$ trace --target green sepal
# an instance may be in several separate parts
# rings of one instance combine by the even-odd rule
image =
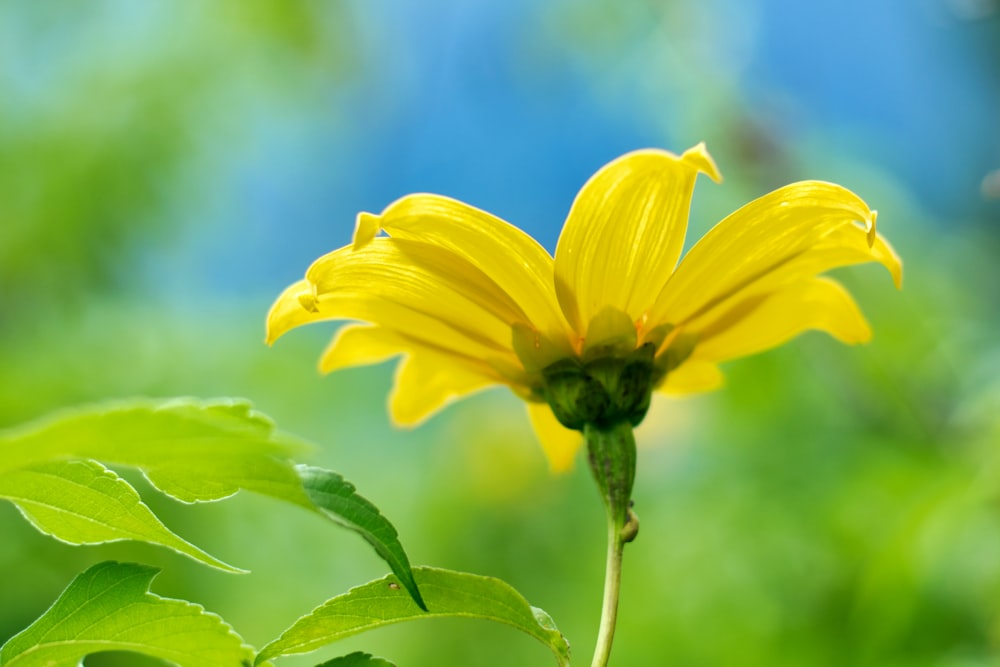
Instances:
[[[626,354],[621,354],[612,348],[595,348],[585,361],[572,358],[563,359],[542,370],[543,385],[539,392],[549,404],[558,420],[568,428],[582,431],[587,423],[603,428],[610,428],[623,420],[634,426],[641,422],[649,408],[653,388],[660,375],[655,366],[656,344],[647,342]]]
[[[559,361],[543,370],[544,383],[541,393],[549,404],[555,416],[566,428],[582,431],[584,424],[596,417],[607,413],[611,404],[611,400],[605,388],[599,380],[591,376],[583,366],[574,359],[567,358]]]

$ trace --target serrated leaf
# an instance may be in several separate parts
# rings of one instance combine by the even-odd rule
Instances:
[[[419,619],[446,617],[465,617],[489,620],[510,625],[534,637],[550,648],[560,667],[569,666],[569,646],[548,615],[532,606],[512,587],[499,579],[435,568],[420,567],[412,569],[429,611],[423,612],[400,586],[396,577],[391,575],[353,589],[328,601],[297,621],[277,639],[263,648],[257,658],[257,664],[277,656],[309,652],[343,638],[390,624]]]
[[[248,402],[230,399],[203,401],[192,399],[158,400],[136,400],[65,410],[18,429],[0,433],[0,496],[4,495],[3,480],[23,486],[31,472],[55,461],[78,460],[102,461],[138,468],[154,486],[173,498],[186,502],[215,501],[245,489],[296,504],[360,533],[396,573],[419,606],[423,604],[396,531],[371,503],[355,493],[354,487],[337,474],[316,468],[297,470],[290,458],[308,447],[276,431],[272,421],[253,410]],[[173,548],[224,569],[229,567],[168,532],[151,535],[147,521],[145,538],[134,524],[135,516],[111,511],[95,500],[94,505],[58,503],[62,516],[37,504],[24,513],[40,529],[72,543],[90,543],[112,539],[141,539]],[[106,533],[117,531],[120,537],[90,535],[81,524],[87,519],[106,526]],[[59,525],[61,518],[73,522],[62,535]],[[79,512],[82,516],[72,517],[66,510]],[[87,508],[99,512],[85,516]]]
[[[0,474],[0,498],[9,499],[38,530],[70,544],[81,545],[126,540],[137,540],[168,547],[208,565],[230,572],[244,572],[217,559],[179,537],[166,528],[143,502],[132,486],[96,461],[78,460],[35,464]]]
[[[421,610],[426,607],[414,578],[408,558],[399,540],[397,531],[372,503],[357,493],[354,485],[335,472],[315,467],[300,465],[297,469],[306,493],[322,514],[337,523],[360,534],[389,565]]]
[[[184,667],[247,667],[254,653],[222,619],[189,602],[163,598],[149,593],[149,585],[158,572],[157,568],[131,563],[104,562],[94,566],[75,578],[50,609],[26,629],[0,647],[0,663],[6,667],[77,667],[85,656],[96,652],[113,650],[138,652],[163,659]]]
[[[16,430],[0,433],[0,473],[40,463],[60,459],[90,459],[140,468],[152,484],[168,495],[184,502],[212,501],[231,496],[242,488],[310,507],[289,459],[306,449],[302,443],[277,432],[269,419],[253,411],[249,403],[237,400],[203,401],[192,399],[126,401],[62,411]]]
[[[356,652],[348,655],[332,659],[316,666],[317,667],[397,667],[394,663],[388,661],[382,658],[374,657],[370,654],[362,652]]]

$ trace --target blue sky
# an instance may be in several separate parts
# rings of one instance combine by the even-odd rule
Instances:
[[[942,224],[957,225],[970,216],[998,210],[979,196],[979,182],[988,171],[1000,167],[1000,134],[997,130],[1000,90],[990,35],[997,32],[997,14],[975,21],[961,18],[952,3],[900,0],[803,3],[792,0],[714,0],[695,12],[691,27],[662,24],[641,13],[617,18],[606,32],[617,37],[597,50],[562,26],[578,19],[573,3],[475,2],[381,0],[347,3],[352,39],[346,78],[316,81],[308,97],[266,101],[238,117],[252,125],[252,141],[239,147],[215,146],[232,159],[221,158],[211,211],[186,211],[207,221],[188,242],[165,258],[168,272],[177,262],[186,267],[188,281],[253,292],[300,276],[311,259],[348,241],[357,210],[378,210],[405,193],[428,190],[462,199],[516,223],[552,249],[575,191],[603,162],[634,148],[656,145],[679,151],[689,146],[683,134],[711,135],[715,116],[696,117],[701,94],[723,87],[740,114],[765,118],[788,137],[818,137],[834,150],[891,174]],[[673,72],[651,58],[673,53],[692,74],[683,86],[671,88]],[[727,68],[713,70],[703,59],[730,58]],[[686,50],[669,42],[682,38],[695,44]]]

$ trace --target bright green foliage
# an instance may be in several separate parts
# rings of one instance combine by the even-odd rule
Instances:
[[[131,401],[62,412],[18,430],[0,435],[0,472],[52,460],[71,458],[95,459],[142,469],[148,479],[163,492],[183,502],[211,501],[231,496],[242,488],[311,507],[288,460],[305,449],[303,444],[275,431],[273,422],[253,410],[247,402],[233,400],[207,402],[190,399],[176,399],[167,401]]]
[[[76,667],[86,655],[100,651],[123,650],[143,653],[170,661],[182,667],[243,667],[252,661],[253,652],[218,616],[205,612],[202,607],[188,602],[162,598],[149,593],[149,585],[158,572],[157,568],[136,564],[106,562],[94,566],[76,578],[48,611],[25,630],[8,641],[0,650],[0,663],[6,667]]]
[[[389,565],[418,606],[427,610],[413,576],[407,556],[398,538],[396,529],[378,510],[373,504],[356,493],[353,485],[334,472],[310,466],[298,466],[298,472],[309,498],[322,513],[335,522],[360,534]]]
[[[21,512],[39,531],[71,544],[95,544],[123,540],[137,540],[168,547],[208,565],[232,572],[243,572],[218,560],[169,531],[142,501],[133,487],[98,462],[87,460],[76,460],[33,464],[20,469],[0,473],[0,497],[11,500]]]
[[[348,655],[336,658],[316,666],[319,667],[396,667],[394,663],[388,661],[382,658],[374,657],[369,654],[361,652],[356,652]]]
[[[237,571],[171,533],[142,502],[134,488],[94,457],[141,469],[164,493],[189,502],[216,500],[246,488],[298,504],[362,535],[396,573],[333,599],[297,622],[258,656],[255,664],[266,665],[268,658],[312,650],[340,638],[387,624],[426,617],[459,616],[492,620],[514,626],[550,646],[561,666],[568,664],[568,645],[545,613],[530,606],[512,587],[497,579],[428,568],[412,569],[392,524],[336,472],[291,463],[296,443],[275,435],[272,423],[239,402],[202,403],[185,400],[156,403],[145,401],[67,412],[20,430],[0,435],[0,496],[12,501],[37,529],[75,545],[134,539],[166,546],[222,570]],[[188,667],[248,666],[254,654],[219,618],[188,602],[160,598],[148,592],[157,569],[135,564],[103,563],[78,576],[45,615],[0,648],[0,665],[75,667],[87,654],[103,651],[136,651]],[[324,667],[392,667],[391,663],[360,652],[327,662]]]
[[[332,471],[292,464],[292,455],[306,450],[306,445],[277,432],[269,419],[253,411],[248,403],[236,400],[206,401],[175,399],[166,401],[133,401],[65,411],[16,430],[0,433],[0,498],[10,499],[39,530],[71,544],[89,544],[128,539],[139,540],[165,546],[222,570],[240,572],[171,533],[141,501],[135,488],[93,459],[139,468],[154,485],[169,496],[184,502],[216,501],[244,489],[294,503],[361,534],[372,545],[422,608],[423,602],[395,528],[371,503],[356,493],[354,486]]]
[[[189,398],[165,401],[132,401],[64,411],[18,429],[0,433],[0,496],[11,500],[39,530],[71,544],[93,544],[130,538],[168,547],[214,567],[235,572],[241,571],[216,559],[169,531],[140,499],[135,488],[93,459],[137,467],[162,491],[183,502],[218,500],[245,488],[315,509],[302,489],[290,457],[305,446],[275,431],[272,422],[241,401],[200,402]]]
[[[424,618],[447,617],[477,618],[508,624],[536,638],[552,650],[560,667],[569,665],[569,645],[545,612],[532,606],[511,586],[498,579],[428,567],[418,567],[413,571],[429,611],[421,611],[401,588],[396,577],[388,576],[353,589],[328,601],[297,621],[276,640],[263,648],[257,658],[257,663],[277,656],[308,652],[345,637],[394,623]]]

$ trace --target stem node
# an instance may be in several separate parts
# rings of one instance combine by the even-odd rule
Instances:
[[[637,537],[639,530],[639,518],[630,507],[627,513],[627,519],[625,524],[620,531],[620,537],[623,543],[627,543],[631,542]]]

